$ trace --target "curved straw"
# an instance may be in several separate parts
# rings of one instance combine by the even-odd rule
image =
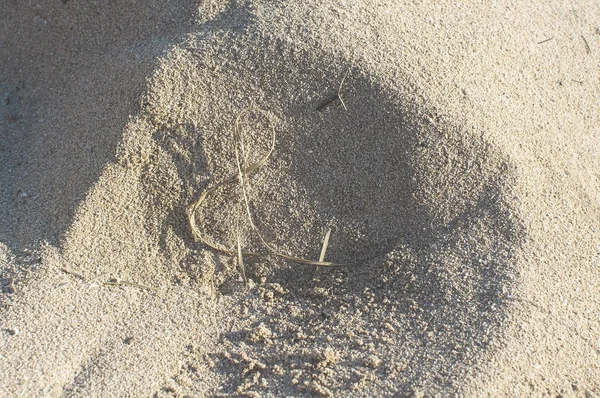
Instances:
[[[256,171],[268,161],[275,147],[276,136],[275,125],[271,126],[272,136],[269,150],[262,158],[250,165],[246,165],[247,159],[244,143],[239,128],[240,121],[242,116],[254,111],[263,115],[269,120],[268,113],[258,108],[249,108],[239,113],[235,122],[233,142],[237,168],[237,172],[228,178],[203,191],[195,201],[188,207],[187,211],[190,227],[195,239],[215,250],[226,254],[237,255],[240,262],[240,267],[243,273],[243,261],[242,256],[255,256],[259,257],[276,256],[292,262],[320,266],[341,266],[354,265],[358,263],[340,263],[323,261],[326,248],[328,243],[330,231],[327,233],[319,261],[283,254],[266,241],[254,223],[246,190],[247,176]],[[197,223],[197,214],[198,210],[209,196],[218,188],[236,181],[240,183],[247,217],[251,227],[267,250],[267,253],[251,252],[242,252],[238,235],[237,250],[226,249],[211,241],[204,236]]]

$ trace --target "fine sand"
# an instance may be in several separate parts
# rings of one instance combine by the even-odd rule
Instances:
[[[0,16],[0,396],[145,396],[168,397],[199,396],[600,396],[600,10],[595,1],[498,5],[444,2],[309,0],[301,2],[253,0],[125,1],[3,1]]]

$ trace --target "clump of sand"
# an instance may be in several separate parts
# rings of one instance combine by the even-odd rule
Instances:
[[[24,15],[47,20],[43,26],[62,40],[55,46],[65,60],[51,66],[65,87],[55,104],[50,97],[53,85],[38,78],[40,53],[17,51],[13,39],[0,45],[1,52],[18,54],[9,65],[24,68],[16,78],[7,67],[1,74],[7,85],[1,123],[11,145],[0,153],[10,167],[2,175],[2,215],[11,225],[0,231],[3,317],[0,353],[6,375],[0,381],[3,393],[35,395],[268,395],[369,396],[457,394],[598,394],[598,299],[599,165],[598,113],[592,110],[600,37],[594,30],[592,5],[583,3],[577,8],[519,6],[512,9],[403,4],[308,2],[298,5],[247,1],[172,5],[168,15],[152,4],[145,9],[161,28],[154,33],[146,20],[133,25],[126,40],[120,41],[99,22],[85,37],[94,54],[64,33],[79,24],[64,19],[106,11],[99,6],[34,7]],[[269,150],[272,128],[276,135],[275,148],[267,162],[247,179],[249,209],[264,239],[279,252],[318,260],[325,231],[332,229],[326,260],[351,264],[324,270],[271,256],[245,257],[246,283],[242,283],[236,258],[202,246],[190,229],[187,210],[201,192],[237,173],[232,135],[237,117],[250,163]],[[239,184],[219,187],[193,215],[205,237],[232,251],[239,237],[243,250],[266,252],[246,216]],[[133,23],[134,3],[119,21]],[[17,6],[7,6],[6,22],[16,18]],[[177,23],[197,14],[195,26]]]

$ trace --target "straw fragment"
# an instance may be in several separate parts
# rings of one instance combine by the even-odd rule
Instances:
[[[324,238],[324,239],[321,252],[319,259],[319,262],[323,262],[325,257],[327,248],[328,246],[330,235],[332,231],[331,227],[327,232]]]
[[[253,112],[262,115],[270,120],[269,115],[263,110],[256,108],[250,108],[243,111],[237,116],[234,127],[233,142],[237,172],[228,178],[204,190],[192,204],[187,209],[188,219],[192,233],[196,240],[217,251],[232,255],[237,255],[240,271],[244,280],[246,280],[243,256],[258,257],[266,257],[273,256],[297,263],[327,267],[337,266],[355,265],[359,263],[341,263],[324,261],[325,255],[329,241],[331,230],[326,233],[320,257],[318,261],[303,258],[298,256],[290,255],[281,252],[265,240],[254,222],[248,199],[247,186],[249,186],[248,177],[255,172],[267,162],[274,150],[276,139],[275,125],[271,123],[271,142],[267,153],[257,161],[248,165],[247,161],[248,157],[240,130],[240,125],[242,117]],[[241,189],[244,205],[245,215],[252,229],[266,249],[266,252],[247,252],[242,250],[240,236],[238,232],[236,249],[229,249],[208,239],[197,224],[200,219],[199,210],[209,196],[213,194],[218,188],[237,181]],[[340,90],[345,79],[348,72],[340,84]]]

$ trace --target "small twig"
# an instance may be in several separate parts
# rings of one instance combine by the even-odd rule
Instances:
[[[135,283],[131,282],[123,281],[112,280],[101,283],[104,285],[107,286],[129,286],[144,289],[151,291],[156,292],[156,289]],[[86,283],[88,280],[82,275],[73,271],[71,271],[65,268],[59,268],[60,271],[70,275]]]
[[[108,282],[103,282],[103,285],[108,286],[127,286],[134,287],[147,290],[152,292],[156,292],[158,291],[154,288],[146,286],[132,282],[124,281],[106,281]]]
[[[591,49],[587,41],[583,35],[580,35],[583,40],[585,44],[586,48],[588,54],[591,54]]]
[[[85,282],[86,280],[87,279],[80,274],[79,274],[73,271],[71,271],[65,268],[60,268],[59,270],[76,278],[77,279],[78,279]]]
[[[320,112],[321,111],[329,105],[339,99],[340,99],[339,94],[336,94],[326,99],[322,102],[316,107],[316,111]]]
[[[547,42],[555,38],[553,37],[551,37],[542,41],[538,42],[538,44],[542,44]]]
[[[341,94],[343,87],[345,81],[350,72],[350,68],[349,68],[346,73],[343,77],[338,88],[337,94],[335,94],[327,98],[323,101],[316,107],[316,111],[320,112],[325,108],[334,102],[338,100],[340,101],[340,102],[346,111],[348,109],[347,108]]]

